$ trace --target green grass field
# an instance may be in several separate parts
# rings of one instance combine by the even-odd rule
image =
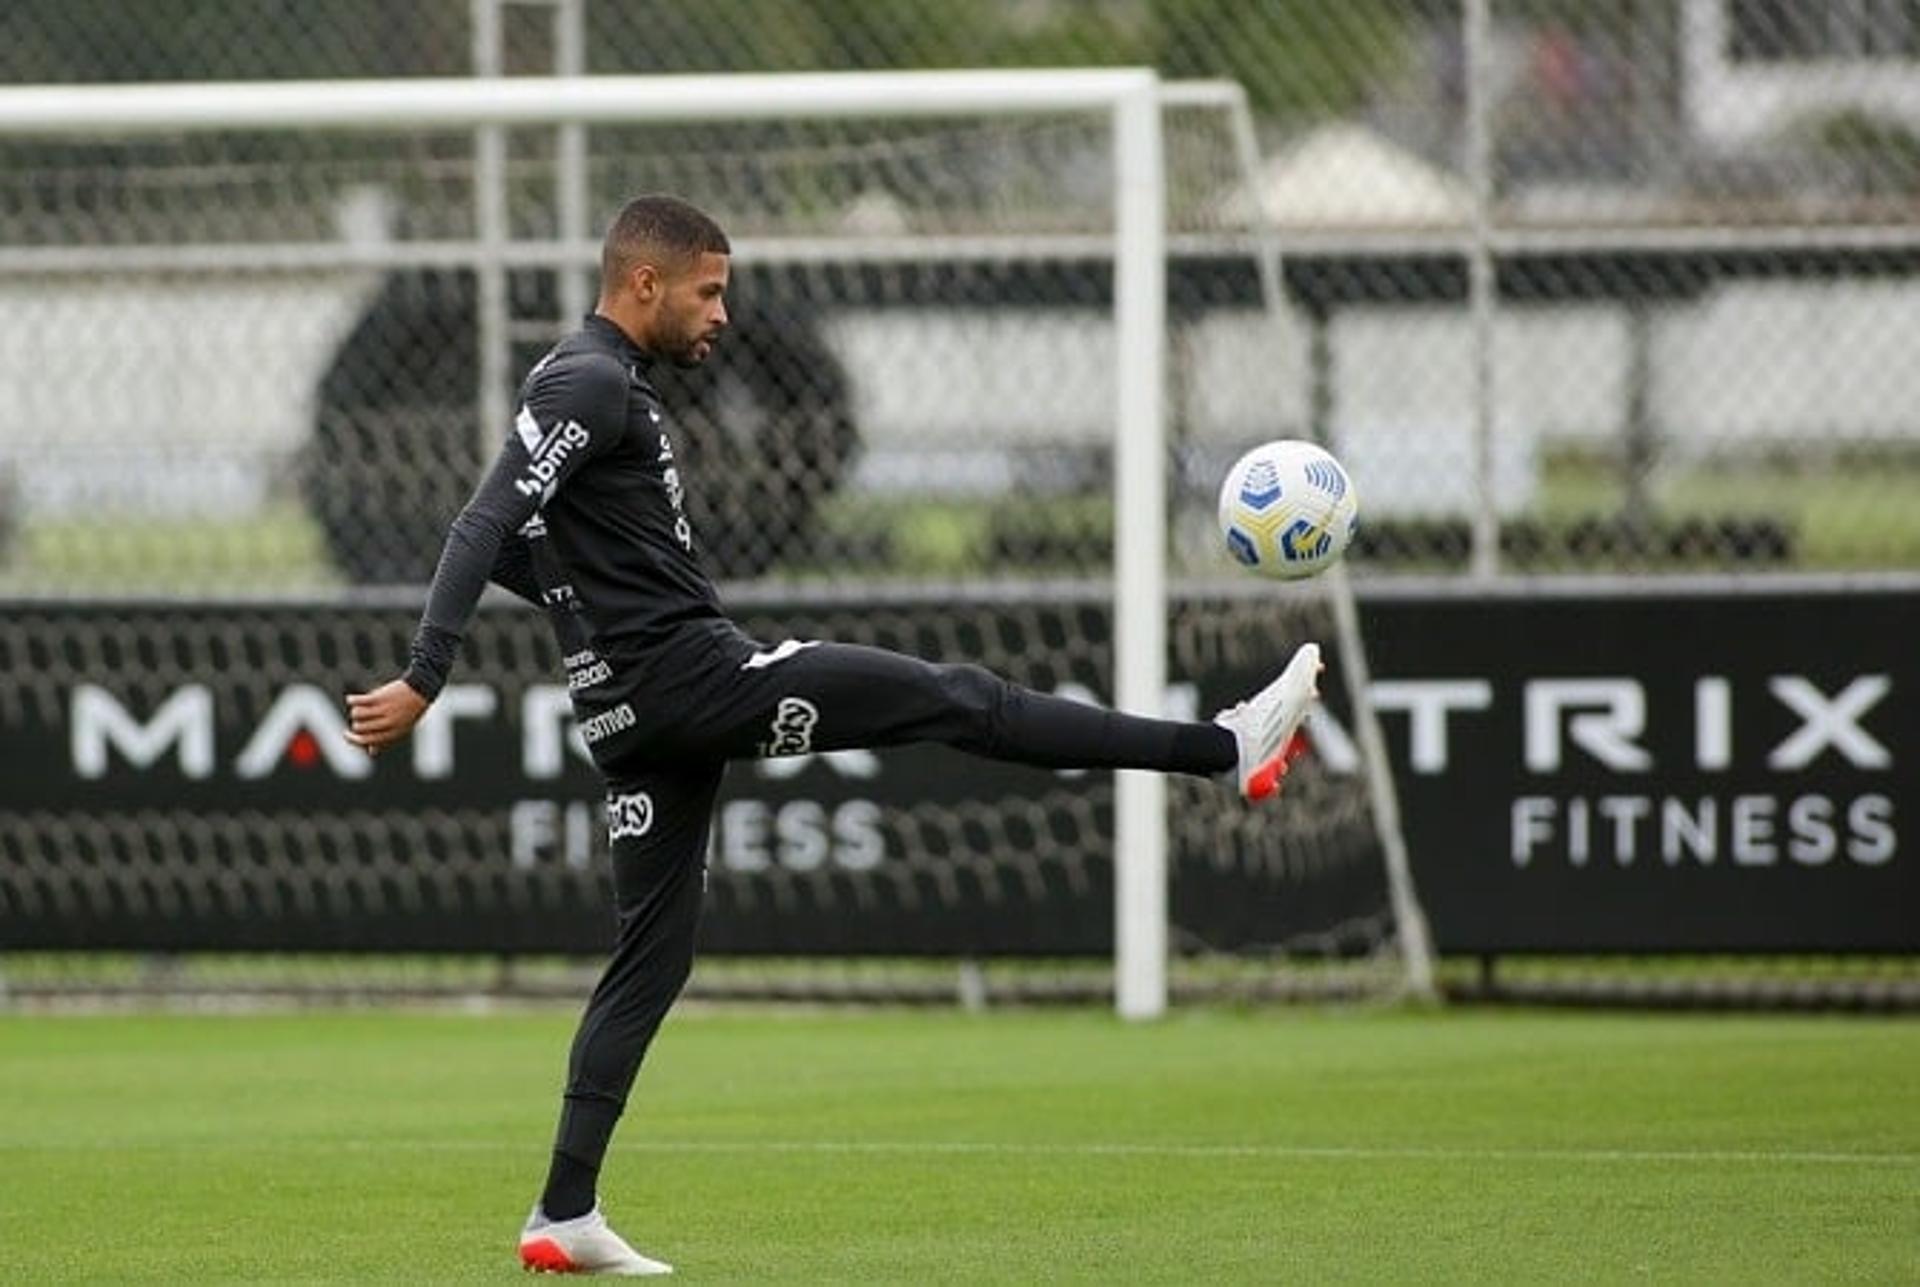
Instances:
[[[668,1021],[604,1176],[603,1194],[618,1225],[693,1282],[1920,1282],[1920,1023],[1880,1019],[1467,1011],[1197,1011],[1136,1028],[1097,1013],[689,1012]],[[267,1016],[0,1018],[0,1281],[509,1281],[512,1238],[541,1178],[571,1014],[547,1011],[492,1014],[314,1012]]]

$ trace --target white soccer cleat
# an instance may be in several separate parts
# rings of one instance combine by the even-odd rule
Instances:
[[[597,1204],[588,1214],[564,1221],[549,1221],[536,1204],[519,1239],[519,1255],[523,1268],[531,1272],[597,1274],[623,1276],[655,1276],[672,1274],[672,1265],[641,1255],[609,1227]]]
[[[1277,792],[1291,764],[1307,751],[1307,742],[1301,727],[1318,693],[1316,678],[1324,668],[1317,643],[1306,643],[1299,648],[1279,676],[1257,694],[1216,715],[1213,721],[1233,733],[1238,749],[1237,781],[1242,796],[1250,801],[1261,801]]]

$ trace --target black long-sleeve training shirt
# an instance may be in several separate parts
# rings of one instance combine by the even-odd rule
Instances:
[[[577,694],[637,678],[647,650],[675,627],[694,620],[723,620],[717,594],[694,554],[683,488],[659,395],[646,378],[652,360],[608,319],[595,313],[532,368],[522,386],[519,412],[500,454],[449,531],[403,678],[430,701],[443,687],[480,595],[489,579],[547,611],[564,656],[570,687]]]

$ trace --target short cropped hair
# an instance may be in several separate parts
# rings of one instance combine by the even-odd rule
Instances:
[[[602,290],[612,290],[639,264],[650,260],[664,268],[674,268],[689,263],[703,253],[732,254],[728,237],[715,220],[693,205],[674,196],[652,194],[631,199],[620,211],[607,232],[602,251]]]

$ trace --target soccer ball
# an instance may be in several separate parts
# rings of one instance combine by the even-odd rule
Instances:
[[[1277,440],[1255,447],[1242,456],[1229,471],[1219,494],[1218,519],[1228,550],[1240,564],[1261,575],[1282,579],[1302,579],[1323,573],[1341,557],[1357,526],[1357,501],[1354,487],[1344,468],[1323,447],[1301,440]]]

